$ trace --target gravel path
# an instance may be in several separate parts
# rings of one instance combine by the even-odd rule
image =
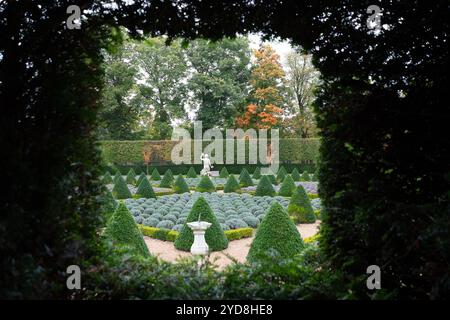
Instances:
[[[219,252],[213,252],[211,255],[211,259],[218,268],[222,269],[233,262],[227,255],[228,255],[240,262],[245,262],[246,257],[253,239],[252,237],[243,239],[231,241],[227,249]],[[144,236],[145,241],[151,253],[158,256],[163,260],[173,262],[180,258],[190,257],[191,253],[178,250],[174,247],[172,242],[158,240]],[[303,239],[310,237],[317,233],[320,222],[317,222],[313,224],[306,224],[296,225]]]

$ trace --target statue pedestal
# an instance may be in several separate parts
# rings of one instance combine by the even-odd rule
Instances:
[[[211,226],[211,223],[204,221],[198,221],[200,222],[195,222],[187,223],[187,224],[191,229],[193,231],[194,237],[194,241],[191,247],[190,252],[194,255],[207,255],[209,252],[209,247],[205,240],[205,233],[207,229]]]

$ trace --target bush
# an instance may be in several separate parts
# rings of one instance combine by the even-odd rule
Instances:
[[[228,178],[229,174],[227,169],[228,168],[224,167],[220,170],[219,177],[222,178]]]
[[[296,169],[298,168],[294,168],[291,174],[292,179],[295,181],[300,181],[301,178],[298,170]]]
[[[136,185],[139,186],[143,179],[148,177],[146,175],[146,174],[142,172],[139,176],[137,180]]]
[[[294,181],[290,175],[286,175],[283,181],[279,190],[278,195],[286,197],[288,197],[292,196],[294,189],[295,191],[296,186]]]
[[[117,199],[124,199],[131,198],[132,196],[130,191],[122,176],[119,176],[119,177],[113,188],[112,192],[113,196]]]
[[[268,180],[269,178],[270,183],[274,185],[278,185],[278,181],[274,175],[272,174],[268,175],[267,176]]]
[[[146,177],[144,177],[141,181],[136,192],[136,194],[143,198],[156,198],[156,196],[152,187],[150,183]]]
[[[101,180],[103,184],[112,184],[113,182],[113,180],[111,174],[110,175],[109,171],[106,171],[102,178],[102,180]]]
[[[308,172],[306,171],[304,171],[301,176],[300,181],[310,181],[311,179],[311,178]]]
[[[190,167],[186,175],[187,178],[196,178],[197,176],[197,174],[194,168],[192,167]]]
[[[179,194],[183,193],[190,192],[189,186],[187,184],[185,180],[182,176],[183,175],[178,175],[173,187],[174,192]]]
[[[206,231],[205,236],[206,241],[211,251],[218,251],[226,249],[228,246],[228,240],[214,214],[205,199],[200,196],[194,204],[179,235],[174,244],[177,249],[185,251],[189,251],[192,245],[194,238],[192,230],[186,224],[190,222],[198,221],[200,216],[200,221],[206,221],[212,224]]]
[[[167,170],[162,179],[159,186],[162,188],[171,188],[173,184],[173,177],[170,171],[168,170]]]
[[[163,220],[159,222],[156,227],[159,228],[168,229],[168,230],[172,229],[172,227],[176,224],[173,221],[169,220]]]
[[[174,179],[174,177],[172,172],[171,169],[167,169],[164,175],[165,176],[169,176],[173,181]]]
[[[151,174],[151,180],[156,181],[162,180],[161,179],[161,177],[157,169],[155,168],[154,168]]]
[[[241,219],[246,223],[247,223],[249,227],[253,228],[257,228],[257,227],[260,223],[259,219],[253,216],[245,216]]]
[[[224,231],[225,234],[228,240],[229,241],[238,240],[244,238],[252,237],[253,233],[253,229],[251,228],[241,228],[237,229],[229,230]]]
[[[282,166],[281,166],[278,171],[277,176],[276,178],[278,182],[282,182],[284,179],[287,173],[286,169]]]
[[[135,180],[136,175],[135,171],[132,169],[131,168],[127,174],[126,179],[126,183],[129,184],[135,185],[136,183],[136,178]]]
[[[246,169],[245,168],[241,171],[240,178],[239,182],[242,187],[254,186],[253,185],[253,181],[250,175]]]
[[[276,251],[279,255],[281,259],[287,259],[299,254],[304,247],[304,244],[296,227],[289,217],[287,213],[278,202],[272,203],[272,205],[258,228],[254,239],[252,243],[246,260],[250,262],[255,262],[266,257],[271,251]]]
[[[294,219],[295,223],[313,223],[317,220],[312,207],[310,200],[307,195],[303,187],[300,184],[295,190],[288,207],[288,212],[290,216]]]
[[[108,222],[104,234],[108,239],[112,240],[114,244],[129,246],[135,253],[145,256],[149,256],[149,252],[141,233],[136,224],[132,216],[124,204],[120,203],[110,220]]]
[[[224,193],[228,193],[235,192],[239,190],[240,190],[240,186],[234,175],[229,175],[229,176],[226,183],[224,187]]]
[[[99,197],[101,205],[101,210],[104,215],[106,223],[108,221],[113,214],[116,209],[118,205],[117,201],[114,198],[112,194],[109,190],[106,190],[105,194],[100,196]]]
[[[202,176],[202,177],[198,184],[196,188],[196,191],[201,192],[214,192],[216,189],[214,185],[208,176]]]
[[[268,177],[264,175],[261,178],[256,189],[255,196],[274,196],[277,194],[276,193]]]
[[[114,184],[116,184],[118,180],[122,177],[120,173],[120,172],[117,171],[114,176],[113,181]]]
[[[252,178],[257,180],[261,178],[261,171],[260,167],[257,167],[257,169],[256,167],[252,176]]]

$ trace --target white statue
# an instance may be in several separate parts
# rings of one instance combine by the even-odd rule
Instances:
[[[202,153],[200,158],[203,163],[203,168],[200,173],[202,175],[210,175],[210,170],[213,166],[211,165],[211,161],[209,158],[208,154],[204,154]]]

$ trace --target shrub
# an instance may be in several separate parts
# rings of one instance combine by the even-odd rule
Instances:
[[[275,196],[276,193],[272,185],[267,176],[262,176],[260,180],[256,189],[255,195],[258,196]]]
[[[288,211],[289,215],[293,218],[296,223],[313,223],[317,220],[312,207],[310,200],[307,195],[303,187],[300,184],[295,190],[288,207]]]
[[[185,180],[182,176],[183,175],[178,175],[173,187],[174,192],[179,194],[183,193],[190,192],[189,186],[187,184]],[[195,175],[195,172],[194,173]]]
[[[201,192],[213,192],[216,190],[214,185],[208,176],[202,176],[202,177],[198,184],[196,188],[196,191]]]
[[[248,262],[255,262],[266,257],[269,252],[276,251],[282,259],[288,259],[300,253],[304,246],[304,244],[296,227],[289,217],[287,213],[278,202],[274,202],[270,208],[265,217],[257,229],[255,237],[251,245],[247,258]]]
[[[238,240],[244,238],[252,237],[253,233],[253,229],[251,228],[241,228],[237,229],[229,230],[224,231],[225,234],[228,240],[229,241]]]
[[[247,223],[249,227],[253,228],[257,228],[260,222],[259,219],[253,216],[245,216],[241,219],[246,223]]]
[[[120,172],[117,171],[114,176],[113,181],[114,184],[116,184],[118,180],[122,177],[120,173]]]
[[[173,184],[173,177],[169,171],[170,170],[167,170],[162,179],[159,186],[162,188],[171,188]]]
[[[102,178],[102,180],[101,180],[103,184],[109,184],[113,183],[113,180],[111,174],[110,175],[109,171],[106,171]]]
[[[228,193],[235,192],[239,190],[240,190],[240,186],[234,175],[229,175],[229,176],[226,183],[224,187],[224,193]]]
[[[229,173],[226,167],[224,167],[220,170],[219,177],[222,178],[227,178],[229,177]]]
[[[241,171],[240,178],[239,182],[242,187],[254,186],[253,185],[253,181],[250,175],[246,169],[245,168]]]
[[[310,181],[311,179],[309,173],[306,171],[304,171],[301,176],[300,181]]]
[[[205,236],[206,241],[211,251],[218,251],[226,249],[228,246],[228,240],[214,214],[206,201],[203,197],[199,197],[193,206],[179,235],[174,244],[176,248],[180,250],[189,251],[192,245],[194,238],[192,230],[187,225],[187,223],[197,221],[199,220],[206,221],[212,224],[206,231]]]
[[[143,171],[139,176],[137,180],[136,185],[139,186],[143,179],[148,177],[146,175]]]
[[[157,169],[155,168],[154,168],[151,174],[151,180],[156,181],[162,180],[161,179],[161,177]]]
[[[282,182],[284,179],[287,173],[286,169],[282,166],[281,166],[278,171],[277,176],[276,178],[278,182]]]
[[[279,190],[278,195],[286,197],[288,197],[292,196],[294,189],[295,191],[296,186],[294,181],[290,175],[286,175],[283,181]]]
[[[105,194],[99,197],[101,205],[101,210],[105,217],[105,221],[108,221],[113,214],[116,209],[118,205],[117,201],[114,198],[112,194],[109,190],[106,190]]]
[[[187,178],[196,178],[197,176],[197,174],[194,168],[192,167],[190,167],[186,175]]]
[[[300,181],[301,178],[298,170],[296,169],[298,168],[294,168],[291,174],[292,179],[295,181]]]
[[[164,176],[169,176],[173,181],[174,179],[174,177],[172,172],[171,169],[169,169],[165,172]]]
[[[119,177],[113,188],[112,192],[113,196],[117,199],[124,199],[131,198],[132,196],[130,191],[125,181],[122,176],[119,176]]]
[[[278,185],[278,181],[274,175],[272,174],[268,175],[267,176],[267,177],[269,180],[271,184]]]
[[[149,256],[149,252],[141,233],[129,211],[123,203],[120,203],[110,220],[109,220],[106,228],[104,234],[107,238],[111,240],[116,244],[129,246],[135,253],[145,256]]]
[[[171,228],[175,225],[173,221],[169,220],[163,220],[159,222],[156,227],[158,228],[169,229],[167,230],[173,229]]]
[[[317,171],[315,172],[314,173],[311,178],[311,181],[318,181],[318,172]]]
[[[129,184],[135,185],[136,183],[136,178],[135,180],[136,175],[135,171],[132,169],[130,169],[126,177],[126,181],[128,185]]]
[[[149,217],[147,218],[142,220],[142,224],[146,226],[152,227],[156,227],[158,225],[159,221],[157,218],[153,217]]]
[[[253,179],[260,179],[261,177],[261,171],[260,167],[257,167],[254,171],[253,175],[252,176]]]
[[[150,183],[146,177],[144,177],[141,181],[136,192],[137,195],[144,198],[156,198],[156,196],[152,187]]]
[[[225,222],[230,228],[231,229],[245,228],[249,226],[248,225],[245,221],[240,218],[234,218],[230,219]]]

